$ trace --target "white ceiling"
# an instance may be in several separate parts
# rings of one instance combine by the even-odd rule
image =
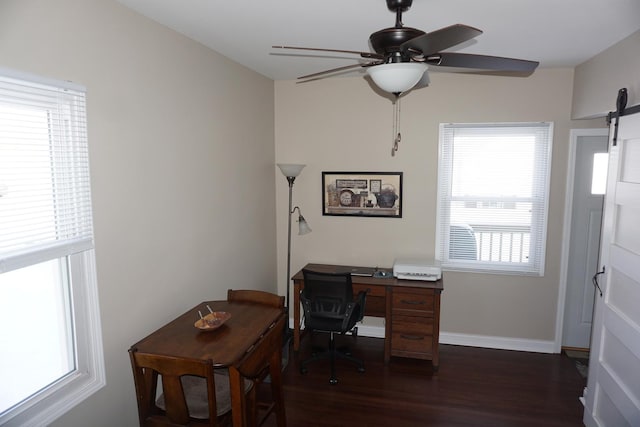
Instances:
[[[369,51],[368,38],[372,32],[395,25],[395,14],[389,11],[384,0],[117,0],[132,9],[205,45],[229,58],[274,80],[294,79],[299,76],[332,68],[356,63],[358,57],[328,54],[313,58],[303,52],[274,50],[271,45],[288,45],[361,51]],[[457,23],[466,24],[485,31],[473,41],[448,50],[469,53],[510,57],[538,61],[541,67],[574,67],[640,29],[640,0],[414,0],[413,7],[402,15],[404,25],[428,32]]]

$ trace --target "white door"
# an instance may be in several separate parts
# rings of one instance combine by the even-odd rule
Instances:
[[[606,163],[600,164],[607,159],[607,137],[606,129],[600,130],[589,129],[572,131],[572,138],[573,178],[569,187],[571,187],[571,219],[566,284],[566,296],[563,326],[562,347],[589,349],[595,291],[591,279],[597,271],[598,261],[603,203],[605,187],[598,185],[606,183]]]
[[[597,290],[587,388],[585,392],[585,404],[584,421],[586,426],[609,426],[613,427],[640,426],[640,113],[620,118],[617,146],[609,145],[609,168],[603,222],[602,247],[600,265],[606,272],[598,277],[602,295]]]

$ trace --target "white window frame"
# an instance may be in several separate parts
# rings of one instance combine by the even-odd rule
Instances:
[[[76,364],[76,369],[54,383],[15,406],[0,414],[0,426],[37,426],[48,425],[100,389],[106,384],[100,318],[93,237],[90,236],[90,244],[81,241],[76,250],[68,250],[66,254],[62,254],[59,247],[54,246],[33,252],[0,254],[0,273],[39,263],[47,259],[66,259],[68,267],[72,298],[72,310]],[[70,90],[85,93],[84,87],[72,83],[49,79],[22,72],[0,67],[0,77],[23,82],[27,87],[31,84],[50,87],[61,91]],[[86,126],[86,118],[82,117],[84,122],[82,126]]]
[[[535,123],[487,123],[481,124],[441,123],[439,137],[438,192],[435,253],[444,270],[477,272],[486,273],[530,275],[543,276],[545,267],[547,228],[553,134],[553,122],[537,122]],[[532,134],[536,133],[535,128],[542,134],[536,141],[535,190],[529,202],[533,204],[533,213],[530,226],[528,252],[529,258],[527,262],[506,261],[470,260],[450,258],[449,245],[451,222],[452,187],[453,165],[452,153],[456,130],[460,129],[466,132],[477,130],[481,132],[494,129],[499,131],[505,129],[523,129],[527,127],[533,129]],[[480,233],[474,231],[474,237],[478,242]],[[499,196],[486,201],[501,201]]]

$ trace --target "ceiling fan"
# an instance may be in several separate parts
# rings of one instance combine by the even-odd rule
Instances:
[[[473,72],[492,72],[525,76],[531,74],[540,63],[533,61],[511,58],[452,52],[445,52],[445,50],[470,40],[482,34],[481,30],[467,25],[457,24],[442,28],[428,33],[418,29],[403,26],[401,15],[411,7],[413,0],[386,0],[388,9],[396,14],[395,26],[377,31],[370,35],[369,41],[374,52],[364,52],[347,50],[289,46],[271,46],[275,49],[282,49],[340,53],[357,55],[369,61],[321,71],[297,78],[302,81],[311,81],[336,73],[360,67],[366,68],[366,72],[380,89],[395,96],[394,124],[394,146],[391,153],[394,155],[401,137],[399,130],[399,96],[407,91],[429,85],[428,65],[467,69]]]
[[[271,46],[276,49],[286,49],[353,54],[371,61],[331,69],[299,77],[300,80],[312,80],[325,75],[360,67],[367,68],[367,72],[378,86],[387,92],[397,94],[410,90],[420,81],[427,69],[427,65],[472,69],[480,71],[509,72],[524,75],[532,74],[539,62],[510,58],[443,51],[447,49],[472,39],[482,34],[482,30],[462,24],[451,25],[428,33],[418,29],[403,26],[401,14],[411,7],[413,0],[386,0],[388,9],[396,14],[395,26],[377,31],[370,35],[369,42],[375,52],[363,52],[346,50],[288,46]]]

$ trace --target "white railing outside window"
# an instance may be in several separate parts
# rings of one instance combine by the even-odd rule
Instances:
[[[530,235],[530,227],[523,226],[519,227],[513,226],[496,227],[477,224],[471,224],[476,240],[478,250],[477,255],[477,260],[481,261],[496,262],[511,262],[520,263],[527,262],[529,257]]]

